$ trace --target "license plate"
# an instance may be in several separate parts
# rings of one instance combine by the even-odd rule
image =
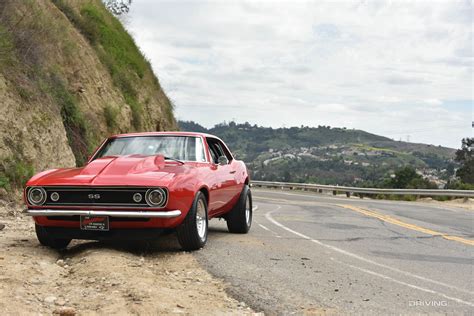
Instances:
[[[107,216],[81,216],[80,219],[80,225],[82,230],[107,231],[109,230],[109,217]]]

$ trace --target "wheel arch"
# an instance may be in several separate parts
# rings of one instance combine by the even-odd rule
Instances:
[[[205,186],[201,186],[198,191],[198,192],[202,192],[204,195],[205,196],[207,205],[209,205],[209,189]]]

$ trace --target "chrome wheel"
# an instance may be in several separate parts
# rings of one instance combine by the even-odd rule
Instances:
[[[251,216],[251,206],[250,199],[247,195],[245,209],[245,217],[247,226],[250,226]]]
[[[191,207],[183,222],[177,228],[177,236],[180,244],[184,251],[189,251],[198,250],[206,244],[208,233],[208,224],[207,207],[206,198],[203,192],[198,191],[195,197]]]
[[[199,237],[203,240],[206,238],[207,226],[207,219],[206,208],[203,200],[202,199],[198,200],[198,201],[196,213],[196,226]]]

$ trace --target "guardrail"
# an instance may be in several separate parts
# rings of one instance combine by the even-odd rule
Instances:
[[[296,183],[275,182],[263,181],[252,181],[252,185],[258,187],[279,188],[283,189],[285,188],[295,190],[317,191],[317,192],[322,193],[325,191],[331,191],[335,195],[339,192],[345,193],[348,198],[353,194],[370,194],[376,195],[380,194],[391,195],[403,195],[426,196],[448,196],[453,197],[474,198],[474,190],[456,190],[434,189],[388,189],[370,188],[352,187],[327,185]]]

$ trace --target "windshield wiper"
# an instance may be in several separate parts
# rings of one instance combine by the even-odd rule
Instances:
[[[185,164],[184,162],[178,159],[172,158],[173,157],[164,156],[165,161],[166,160],[170,160],[175,161],[181,164]]]

